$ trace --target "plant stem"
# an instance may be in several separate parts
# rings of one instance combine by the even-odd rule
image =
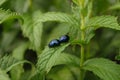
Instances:
[[[81,80],[83,80],[84,76],[83,78],[84,70],[82,68],[84,61],[84,48],[85,47],[81,46],[81,53],[80,66],[80,76]]]
[[[84,18],[81,14],[81,26],[80,27],[82,31],[81,36],[81,40],[84,41],[84,36],[85,38],[84,34],[85,35],[83,28],[84,30]],[[80,58],[81,57],[80,63],[81,65],[79,66],[82,66],[84,62],[84,56],[85,58],[84,53],[84,45],[82,43],[81,48]]]
[[[82,69],[84,61],[85,55],[85,50],[84,45],[81,45],[80,60],[80,76],[81,80],[85,79],[84,78],[84,70]],[[84,31],[82,31],[81,36],[81,40],[84,41]],[[82,26],[81,27],[82,29]]]
[[[80,15],[81,19],[81,23],[80,28],[82,32],[81,35],[81,40],[84,41],[85,34],[84,29],[85,25],[84,27],[85,23],[85,20],[83,12],[84,8],[84,0],[79,0],[79,4],[81,8],[81,12]],[[85,55],[84,57],[85,53],[84,55],[85,50],[84,45],[83,43],[81,46],[80,59],[80,80],[83,80],[84,78],[84,70],[82,69],[84,61]]]

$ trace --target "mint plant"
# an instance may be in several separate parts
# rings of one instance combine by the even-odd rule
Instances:
[[[41,17],[41,22],[44,21],[54,21],[54,20],[62,22],[68,22],[68,24],[70,24],[75,28],[80,29],[78,30],[79,34],[80,35],[75,37],[81,37],[77,41],[74,39],[70,41],[70,43],[79,44],[81,46],[80,55],[80,64],[75,64],[80,66],[80,80],[84,80],[85,74],[87,70],[90,71],[91,71],[96,75],[100,77],[101,79],[106,80],[118,80],[120,79],[118,75],[120,74],[120,73],[114,70],[120,70],[120,66],[111,61],[107,60],[108,59],[101,58],[85,59],[86,53],[85,48],[90,41],[94,34],[93,32],[97,29],[101,27],[111,28],[113,29],[120,30],[120,27],[118,23],[117,22],[117,18],[113,16],[108,15],[100,16],[93,17],[91,16],[93,12],[92,9],[93,0],[88,0],[90,1],[84,0],[73,0],[73,1],[75,4],[71,7],[76,8],[77,8],[79,16],[73,16],[77,14],[72,13],[74,14],[70,16],[66,15],[62,15],[60,12],[58,16],[56,12],[54,16],[53,14],[54,13],[43,14],[45,15]],[[47,48],[43,51],[44,53],[41,54],[38,61],[38,64],[37,64],[39,72],[43,73],[44,74],[48,73],[49,71],[55,63],[56,62],[52,60],[57,60],[57,57],[61,56],[58,54],[63,51],[65,48],[65,46],[62,50],[62,51],[56,53],[56,50],[52,52],[51,51],[48,50],[50,56],[51,53],[51,55],[50,57],[44,56],[49,54],[46,52],[45,52]],[[57,51],[61,50],[62,46],[59,50],[58,48]],[[45,59],[47,60],[44,60]],[[67,63],[67,60],[66,61]]]
[[[109,29],[118,32],[118,34],[113,41],[114,42],[109,43],[108,48],[104,45],[108,50],[110,46],[114,46],[118,48],[119,48],[120,41],[116,38],[119,36],[120,25],[118,24],[119,20],[116,20],[120,18],[118,18],[113,15],[103,14],[105,13],[114,10],[119,14],[119,12],[117,12],[117,9],[120,9],[119,3],[120,4],[119,0],[118,0],[116,4],[110,7],[107,7],[108,5],[106,0],[97,0],[99,1],[91,0],[75,0],[69,1],[70,3],[71,8],[71,12],[68,13],[64,12],[52,12],[47,12],[43,13],[42,10],[36,10],[34,4],[35,3],[30,0],[26,1],[22,0],[16,0],[14,4],[13,1],[2,0],[0,3],[0,6],[4,8],[4,4],[11,2],[11,4],[16,6],[15,8],[11,7],[10,8],[16,11],[14,11],[14,12],[0,8],[0,23],[1,25],[7,28],[3,28],[3,36],[1,40],[0,38],[0,52],[2,53],[0,56],[0,80],[56,80],[110,80],[120,80],[120,65],[109,59],[105,57],[97,56],[94,55],[98,52],[96,52],[93,54],[92,50],[91,52],[93,46],[91,44],[95,44],[94,40],[92,43],[93,38],[98,34],[94,33],[101,28]],[[37,56],[37,62],[32,63],[31,61],[25,59],[25,54],[33,54]],[[60,41],[62,42],[56,44],[58,44],[59,45],[54,45],[49,43],[49,41],[55,39],[59,42]],[[106,6],[105,8],[101,8],[105,6],[100,6],[101,7],[99,10],[99,6],[94,6],[100,2],[104,2]],[[47,23],[48,24],[47,26],[53,25],[57,26],[57,28],[45,28]],[[22,38],[18,39],[17,37],[19,33],[19,31],[22,32]],[[59,75],[66,75],[71,77],[67,79],[64,77],[61,78]],[[50,29],[54,32],[46,32],[45,34],[45,30],[49,30]],[[117,56],[113,58],[115,58],[119,61],[119,56]],[[31,53],[27,53],[26,50],[30,50]],[[98,44],[96,44],[94,48],[97,48]],[[19,2],[21,5],[17,5]],[[22,6],[21,6],[23,3],[26,3]],[[18,22],[15,22],[17,18]],[[107,36],[109,37],[110,35],[110,38],[112,34]],[[60,40],[57,40],[60,36]],[[4,52],[8,50],[10,52]],[[116,40],[118,40],[117,43],[116,42],[115,44]],[[10,53],[8,54],[6,56],[6,53]],[[50,40],[49,39],[48,37],[50,37]],[[63,41],[61,40],[66,39]],[[61,4],[63,3],[62,1]],[[112,33],[111,31],[109,32]],[[64,35],[66,36],[61,36]],[[61,71],[60,73],[58,72]]]

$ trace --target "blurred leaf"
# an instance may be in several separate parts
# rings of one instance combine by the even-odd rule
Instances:
[[[108,47],[115,47],[120,48],[120,33],[116,34],[115,33],[113,40],[112,38],[111,44],[110,42]]]
[[[41,73],[37,73],[33,75],[30,80],[44,80],[44,75],[39,74]]]
[[[120,60],[120,55],[118,55],[114,58],[117,60]]]
[[[11,76],[11,79],[14,80],[20,80],[21,76],[23,73],[24,72],[23,65],[16,65],[18,66],[14,66],[11,70],[10,72]]]
[[[80,65],[79,58],[73,55],[68,54],[66,53],[62,53],[61,55],[60,53],[59,59],[56,60],[55,65],[59,65],[62,64],[75,66],[79,67]]]
[[[5,73],[6,72],[0,69],[0,80],[10,80],[9,76]]]
[[[75,76],[73,76],[72,72],[70,70],[68,67],[62,67],[62,68],[56,67],[57,68],[57,70],[53,69],[55,71],[51,72],[47,75],[47,80],[77,80],[75,77]],[[79,79],[78,79],[79,80]]]
[[[77,6],[79,3],[79,1],[77,0],[72,0]]]
[[[87,71],[86,73],[85,80],[89,80],[87,79],[92,80],[102,80],[97,76],[95,75],[91,72]]]
[[[10,56],[5,56],[1,58],[0,61],[0,67],[2,70],[6,70],[8,68],[12,65],[18,62],[19,61]]]
[[[7,20],[13,19],[17,19],[16,18],[21,20],[22,24],[23,23],[23,19],[22,19],[21,15],[15,12],[11,12],[10,10],[4,10],[0,8],[0,24]]]
[[[13,9],[15,9],[16,12],[23,13],[27,12],[30,6],[30,0],[11,0],[12,5],[11,3],[11,5]]]
[[[22,61],[24,60],[20,61],[16,59],[11,56],[3,56],[0,60],[0,67],[1,69],[6,71],[6,72],[10,71],[13,67],[19,64],[28,63],[30,62],[26,61]]]
[[[20,43],[20,45],[14,49],[12,53],[13,57],[19,60],[23,60],[24,58],[24,53],[25,51],[28,47],[28,43],[27,42],[24,42]]]
[[[38,70],[41,74],[48,73],[53,66],[54,66],[57,59],[59,59],[60,53],[70,44],[65,44],[67,45],[63,45],[59,47],[54,49],[52,48],[46,47],[43,51],[41,55],[39,56],[37,66]]]
[[[94,32],[93,33],[94,29],[93,27],[90,27],[86,29],[85,34],[85,44],[88,44],[93,37],[94,37],[95,33]]]
[[[0,2],[0,6],[5,2],[8,0],[1,0]]]
[[[118,4],[115,4],[108,9],[110,10],[115,10],[120,9],[120,3],[116,3]]]
[[[80,7],[76,6],[72,6],[72,11],[73,15],[79,23],[81,18],[80,17],[80,13],[79,15],[80,11]]]
[[[119,80],[120,78],[119,74],[120,76],[120,65],[117,64],[107,59],[101,58],[93,58],[95,59],[90,59],[85,62],[83,68],[83,69],[91,71],[96,75],[100,77],[101,79],[106,80]]]
[[[42,32],[43,28],[42,30],[43,27],[41,22],[37,23],[36,22],[39,16],[41,16],[41,12],[39,11],[34,12],[32,15],[25,15],[24,17],[24,21],[25,21],[23,25],[21,26],[23,33],[24,36],[29,38],[29,39],[31,43],[31,47],[36,50],[39,51],[40,50],[41,42]]]
[[[15,38],[17,33],[16,32],[15,30],[14,32],[12,31],[8,32],[3,32],[1,43],[1,45],[0,45],[3,50],[7,50],[8,48],[12,43]]]
[[[108,1],[115,1],[113,0],[97,0],[93,1],[93,12],[94,10],[93,14],[96,15],[102,15],[100,14],[104,15],[103,12],[104,12],[109,8],[107,7],[111,6],[110,2]],[[89,0],[89,1],[90,1],[91,0]]]
[[[112,28],[113,29],[120,30],[120,27],[117,21],[117,18],[113,16],[97,16],[99,17],[94,17],[89,20],[90,21],[86,23],[86,26],[95,27],[95,29],[97,29],[101,27]]]
[[[76,21],[73,16],[72,16],[68,14],[57,12],[50,12],[46,13],[40,16],[38,16],[37,23],[42,22],[51,21],[55,21],[67,23],[72,24],[77,24]]]

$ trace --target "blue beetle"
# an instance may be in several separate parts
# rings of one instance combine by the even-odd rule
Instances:
[[[59,40],[55,39],[54,39],[52,40],[51,40],[48,46],[51,48],[54,47],[61,45],[60,44]]]
[[[69,40],[69,36],[68,35],[64,35],[60,37],[59,40],[60,43],[68,42]]]

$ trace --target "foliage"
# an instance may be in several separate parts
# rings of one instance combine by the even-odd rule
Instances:
[[[84,69],[86,70],[90,70],[91,71],[102,79],[105,80],[119,80],[120,78],[118,75],[120,74],[119,70],[117,73],[116,71],[120,69],[120,66],[113,62],[106,59],[98,58],[96,58],[94,59],[89,60],[84,63]]]
[[[0,61],[0,80],[88,80],[88,78],[91,80],[119,80],[120,71],[120,67],[119,63],[120,57],[119,51],[120,45],[120,27],[119,23],[120,23],[119,17],[120,11],[120,0],[53,0],[49,1],[39,0],[1,0],[0,3]],[[55,47],[51,48],[47,46],[52,39],[58,39],[63,35],[68,35],[71,39],[66,43],[60,43],[60,46]]]

